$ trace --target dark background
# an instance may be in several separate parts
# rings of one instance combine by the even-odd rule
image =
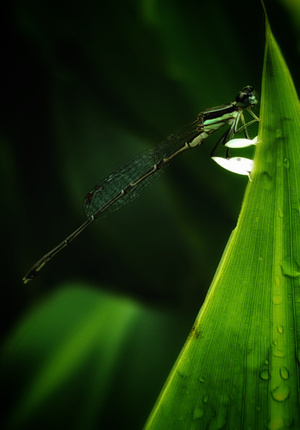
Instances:
[[[99,221],[52,261],[33,282],[23,286],[22,278],[31,265],[84,221],[81,205],[84,196],[98,182],[135,155],[157,143],[181,125],[195,119],[200,110],[233,100],[240,89],[248,83],[255,87],[259,98],[264,46],[264,17],[258,1],[182,1],[128,0],[116,2],[89,1],[79,2],[37,1],[10,2],[3,14],[2,39],[2,102],[0,146],[2,208],[1,213],[3,334],[5,343],[11,338],[22,316],[31,314],[32,306],[47,303],[48,298],[68,285],[80,285],[83,289],[109,292],[130,298],[148,310],[157,310],[170,317],[168,329],[170,344],[156,377],[154,368],[148,368],[150,379],[145,402],[137,387],[136,401],[140,399],[139,409],[111,417],[111,407],[104,407],[94,427],[100,428],[141,428],[184,342],[203,301],[230,234],[235,227],[248,178],[225,172],[210,160],[209,153],[217,138],[212,136],[203,147],[189,151],[176,159],[161,178],[140,198],[116,213]],[[294,2],[270,2],[269,11],[272,28],[299,89],[299,17]],[[118,390],[113,383],[107,404],[111,404]],[[56,418],[57,428],[65,419],[61,411]],[[7,403],[13,408],[15,394],[13,389]],[[5,384],[10,384],[16,375],[13,370]],[[254,137],[258,129],[255,125],[249,133]],[[159,341],[161,327],[155,335]],[[127,392],[122,386],[123,398]]]

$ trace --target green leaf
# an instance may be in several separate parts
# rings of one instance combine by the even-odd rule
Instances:
[[[266,42],[262,86],[259,140],[254,162],[253,182],[249,182],[237,226],[231,236],[204,304],[201,309],[187,341],[174,367],[146,424],[146,429],[262,429],[276,430],[300,427],[299,382],[300,300],[300,114],[298,98],[289,72],[266,19]]]
[[[99,285],[95,288],[88,283],[60,283],[59,290],[45,296],[23,316],[1,349],[0,368],[0,377],[2,390],[5,394],[0,422],[0,429],[63,429],[68,428],[77,429],[114,428],[121,428],[126,413],[125,428],[141,428],[158,390],[172,364],[172,357],[176,356],[180,347],[180,340],[187,328],[178,314],[163,310],[151,309],[133,299],[102,290]],[[175,332],[177,343],[174,348],[172,336]],[[162,348],[168,349],[165,354],[161,354]]]
[[[49,416],[58,415],[61,406],[68,407],[68,401],[77,402],[73,394],[74,387],[79,386],[85,393],[84,399],[72,413],[73,428],[90,428],[90,423],[97,415],[111,383],[112,373],[119,356],[135,321],[139,319],[141,310],[134,302],[92,290],[70,287],[55,294],[45,303],[41,304],[27,316],[5,346],[2,361],[2,366],[13,380],[18,379],[19,387],[15,389],[20,401],[15,403],[7,421],[7,428],[22,428],[30,423],[29,428],[39,423],[45,429],[51,420]],[[45,417],[50,406],[51,412],[46,421]]]

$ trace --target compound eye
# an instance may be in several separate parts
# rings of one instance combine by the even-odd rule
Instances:
[[[254,91],[252,86],[245,86],[240,92],[236,98],[236,100],[235,100],[237,104],[240,108],[244,109],[252,105],[257,103],[255,96]]]
[[[238,95],[236,99],[237,104],[241,107],[242,107],[247,104],[247,102],[249,98],[249,94],[245,93],[246,92],[241,91]]]
[[[249,85],[247,86],[246,86],[241,90],[241,94],[243,92],[248,94],[252,94],[254,91],[253,87]]]

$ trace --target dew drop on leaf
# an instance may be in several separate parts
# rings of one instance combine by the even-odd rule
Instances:
[[[281,367],[280,370],[280,375],[282,379],[287,380],[289,377],[289,370],[285,367]]]
[[[208,395],[203,396],[203,399],[202,400],[205,405],[208,401],[208,397],[209,399]]]
[[[281,263],[281,268],[283,276],[290,278],[295,278],[300,276],[300,267],[298,263],[294,260],[293,260],[289,257],[287,257],[283,259]]]
[[[278,325],[277,329],[278,333],[282,334],[284,330],[282,325]]]
[[[274,400],[279,402],[283,402],[284,401],[288,398],[290,393],[290,389],[288,385],[282,382],[281,384],[271,391],[271,395]]]
[[[271,300],[273,300],[273,304],[277,305],[281,303],[282,303],[282,296],[280,295],[273,295],[273,299]]]
[[[286,158],[284,158],[283,164],[285,168],[289,168],[289,160]]]
[[[193,415],[193,419],[196,420],[202,418],[202,417],[204,413],[203,409],[199,407],[196,407],[194,410]]]
[[[263,380],[268,380],[269,378],[269,374],[268,370],[265,369],[261,371],[259,376],[261,376],[259,377]]]

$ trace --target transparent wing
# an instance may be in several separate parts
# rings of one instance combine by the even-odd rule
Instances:
[[[159,168],[159,164],[162,160],[167,159],[185,144],[184,143],[193,140],[199,133],[198,127],[200,120],[198,119],[192,123],[184,126],[172,134],[162,142],[140,154],[110,175],[105,179],[94,187],[86,196],[83,203],[83,208],[87,217],[94,216],[98,218],[108,213],[116,211],[139,196],[145,189],[149,185],[161,175],[169,162],[165,163]],[[140,182],[110,205],[107,209],[102,210],[121,193],[120,192],[133,183],[141,178],[143,178]],[[158,165],[158,169],[144,178],[142,177],[152,170],[154,165]]]

